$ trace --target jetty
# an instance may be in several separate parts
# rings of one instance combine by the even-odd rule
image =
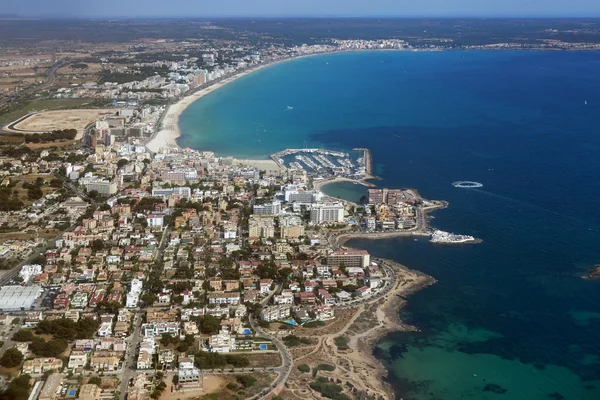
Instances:
[[[367,174],[372,176],[373,166],[372,157],[370,149],[366,148],[354,148],[353,151],[363,151],[363,161],[365,168],[366,175]]]

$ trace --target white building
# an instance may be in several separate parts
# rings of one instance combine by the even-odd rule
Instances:
[[[150,323],[142,324],[141,329],[145,337],[153,337],[160,336],[165,333],[169,333],[175,336],[179,336],[180,328],[179,322],[158,322],[156,323]]]
[[[260,315],[260,319],[267,322],[271,322],[281,320],[287,318],[289,318],[291,314],[290,307],[283,305],[273,306],[265,307],[262,311]]]
[[[208,341],[206,349],[211,352],[227,353],[231,352],[234,348],[235,344],[235,338],[231,337],[227,331],[222,331],[216,335],[211,335]]]
[[[126,308],[134,308],[138,306],[139,299],[143,286],[143,282],[137,279],[133,279],[131,282],[131,287],[126,299]]]
[[[321,203],[319,204],[315,204],[312,206],[310,215],[312,223],[318,224],[331,222],[336,223],[340,223],[344,221],[344,208],[343,204],[339,203]]]
[[[281,210],[281,203],[278,201],[274,201],[271,203],[269,203],[261,205],[254,205],[253,208],[253,214],[262,215],[276,215],[280,214]]]
[[[37,264],[31,264],[29,265],[24,265],[21,269],[19,273],[19,275],[23,280],[26,283],[30,281],[30,279],[39,274],[42,272],[42,266]]]
[[[164,220],[164,216],[161,214],[150,214],[146,219],[149,228],[156,227],[162,227],[163,225]]]

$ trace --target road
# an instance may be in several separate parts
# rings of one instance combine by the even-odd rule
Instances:
[[[281,354],[282,360],[282,365],[279,367],[271,369],[270,370],[278,373],[278,376],[266,392],[264,391],[250,398],[250,400],[255,400],[266,397],[273,393],[277,394],[282,390],[291,372],[292,362],[292,357],[287,347],[276,337],[263,330],[258,324],[254,316],[250,316],[249,320],[251,328],[255,331],[257,335],[271,340]],[[281,285],[278,283],[273,291],[261,301],[261,305],[267,304],[272,296],[281,289]]]
[[[34,93],[38,91],[46,89],[51,86],[56,82],[56,71],[60,68],[65,65],[65,61],[59,61],[49,68],[46,72],[46,80],[42,84],[28,88],[20,92],[11,95],[5,98],[0,100],[0,107],[4,105],[9,102],[18,102],[20,98]]]
[[[136,313],[134,317],[134,329],[131,335],[126,339],[127,345],[127,349],[124,358],[123,367],[120,378],[121,378],[121,383],[119,388],[120,392],[119,400],[125,400],[129,381],[134,375],[136,371],[135,356],[137,352],[137,349],[141,341],[140,327],[142,322],[141,314]]]

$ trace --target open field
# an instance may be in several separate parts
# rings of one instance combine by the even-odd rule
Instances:
[[[25,104],[21,107],[0,115],[0,125],[15,121],[28,114],[33,112],[45,110],[63,110],[74,109],[87,106],[87,108],[102,104],[106,105],[106,101],[99,102],[98,100],[77,98],[79,99],[52,99],[34,100]]]
[[[115,112],[110,109],[78,109],[74,110],[66,110],[44,111],[33,114],[13,125],[3,128],[7,131],[13,133],[43,133],[55,130],[69,129],[74,128],[78,133],[77,137],[81,137],[87,125],[106,115],[110,115]]]

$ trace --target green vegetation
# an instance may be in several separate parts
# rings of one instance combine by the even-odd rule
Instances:
[[[326,378],[320,378],[310,384],[310,387],[314,390],[320,393],[325,397],[336,400],[351,400],[350,397],[342,393],[343,389],[342,387],[338,385],[333,383],[329,383]]]
[[[74,140],[77,134],[77,129],[64,129],[62,130],[54,130],[48,133],[34,134],[23,134],[24,141],[27,143],[33,143],[48,142],[70,140]]]
[[[20,330],[16,332],[13,336],[13,340],[19,342],[25,342],[32,341],[34,337],[33,333],[31,329],[20,329]]]
[[[326,325],[325,324],[325,322],[321,321],[312,321],[302,325],[303,327],[310,328],[314,328],[318,327]]]
[[[94,384],[100,386],[102,382],[101,378],[99,377],[93,376],[95,377],[91,377],[88,382],[90,384]]]
[[[309,345],[313,342],[308,338],[304,338],[293,335],[290,335],[286,336],[282,339],[285,345],[289,347],[295,347],[304,344]]]
[[[99,321],[88,318],[82,319],[77,322],[64,318],[60,319],[50,320],[45,319],[38,324],[36,328],[36,334],[50,334],[56,339],[64,339],[68,341],[72,341],[76,339],[87,339],[92,338],[100,325]]]
[[[229,365],[236,368],[242,368],[250,366],[250,361],[245,357],[240,355],[224,354],[201,351],[196,353],[195,364],[199,369],[212,369],[223,368]]]
[[[68,342],[63,339],[54,339],[47,342],[42,338],[36,336],[30,345],[29,344],[29,349],[34,353],[39,356],[44,357],[58,357],[66,350],[68,346]]]
[[[297,367],[299,371],[305,373],[309,373],[311,369],[310,369],[309,365],[305,364],[302,364]]]
[[[335,366],[334,365],[326,364],[320,364],[318,365],[312,369],[312,374],[314,378],[317,375],[318,371],[326,371],[331,372],[335,370]]]
[[[348,338],[344,336],[339,336],[334,339],[336,346],[340,347],[344,347],[348,345]]]
[[[23,355],[20,351],[15,348],[8,348],[0,359],[0,364],[7,368],[12,368],[20,365],[23,360]]]
[[[29,382],[32,378],[28,375],[24,374],[12,380],[5,391],[0,394],[0,400],[27,400],[29,396],[29,391],[30,387]]]
[[[251,387],[255,384],[257,380],[253,377],[250,375],[236,375],[235,378],[236,380],[242,387],[247,388]]]

